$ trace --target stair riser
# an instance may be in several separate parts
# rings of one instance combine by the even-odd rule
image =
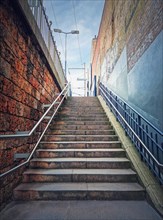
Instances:
[[[55,115],[55,119],[58,120],[72,120],[70,119],[75,120],[86,120],[91,121],[96,119],[97,120],[108,120],[108,116],[107,118],[106,114],[100,115],[95,115],[97,114],[93,115],[85,116],[85,114],[84,114],[80,116],[76,117],[73,115],[67,116],[66,114],[64,115],[63,113],[61,117],[59,113],[56,117]]]
[[[88,103],[84,105],[80,104],[70,104],[66,105],[68,104],[62,106],[63,110],[65,107],[71,110],[72,109],[82,109],[89,108],[93,110],[97,108],[97,109],[101,107],[102,106],[98,103],[94,103],[90,104],[92,103]]]
[[[103,137],[101,136],[102,137],[98,136],[100,137],[92,136],[75,136],[69,137],[65,136],[64,138],[64,136],[60,137],[54,136],[44,136],[43,140],[46,141],[117,141],[118,139],[118,137],[116,136],[109,136]]]
[[[79,109],[90,108],[94,109],[102,107],[101,106],[99,102],[92,102],[94,103],[90,102],[84,103],[80,102],[82,103],[64,103],[66,104],[62,106],[62,108],[66,108],[65,107],[69,109],[74,109],[78,108]]]
[[[130,163],[128,162],[79,162],[81,161],[75,162],[50,162],[40,161],[42,162],[36,161],[31,161],[30,163],[30,167],[32,168],[53,169],[65,169],[69,168],[70,170],[71,168],[78,169],[76,168],[84,169],[82,168],[102,169],[108,168],[109,169],[122,169],[120,168],[126,169],[130,168]]]
[[[85,113],[68,112],[63,112],[59,114],[61,118],[63,116],[69,117],[73,116],[72,115],[77,118],[79,117],[79,118],[84,116],[85,117],[89,117],[87,118],[94,116],[95,114],[97,118],[98,115],[98,117],[102,117],[106,116],[105,113],[96,113],[92,114],[91,112],[87,113],[83,112]]]
[[[121,152],[79,152],[81,151],[77,152],[39,152],[39,151],[36,153],[37,157],[42,158],[53,158],[70,157],[78,157],[82,158],[89,157],[87,158],[92,157],[92,158],[95,157],[95,158],[102,157],[125,157],[125,152],[119,151]]]
[[[50,129],[63,130],[109,130],[113,128],[111,125],[50,125]]]
[[[67,106],[68,107],[63,106],[63,107],[60,108],[64,111],[68,111],[66,110],[70,111],[72,110],[75,111],[81,111],[81,107],[71,107],[71,108]],[[97,106],[95,107],[86,107],[82,110],[87,111],[85,110],[90,111],[95,111],[93,110],[99,111],[103,111],[104,112],[102,108]]]
[[[112,125],[107,121],[55,121],[50,125]]]
[[[55,192],[45,191],[40,192],[36,191],[15,191],[14,194],[14,198],[17,200],[21,200],[25,201],[30,200],[142,200],[145,198],[145,194],[143,191],[137,192],[138,191],[133,192],[129,192],[113,191],[109,192],[105,191],[106,192],[96,191],[86,191],[82,190],[84,191],[59,191]]]
[[[51,143],[47,143],[45,144],[40,144],[41,148],[47,149],[51,148],[49,149],[66,149],[64,148],[68,149],[72,148],[74,149],[79,148],[83,149],[92,148],[117,148],[121,147],[121,143],[108,143],[106,144],[96,143],[95,144],[91,143],[87,144],[83,143],[85,144],[73,143],[66,143],[62,144],[64,143],[59,144]]]
[[[90,101],[85,102],[85,101],[78,102],[74,101],[76,102],[69,101],[65,103],[64,103],[63,107],[72,108],[82,108],[86,107],[89,108],[93,108],[100,107],[100,105],[99,101],[93,101],[93,102],[89,100]]]
[[[42,175],[40,174],[36,175],[28,174],[24,174],[23,177],[23,181],[24,183],[35,182],[136,182],[136,175],[101,175],[97,174],[89,175],[85,174],[83,175],[79,174],[59,175]]]
[[[60,130],[53,130],[49,131],[45,134],[54,135],[115,135],[115,131],[111,130],[102,131],[96,130],[92,131],[90,130],[86,131],[82,130],[73,130],[75,131],[71,130],[70,131],[66,130],[64,131]]]
[[[92,110],[94,111],[87,109],[89,110],[62,110],[60,113],[60,115],[64,114],[67,115],[67,114],[72,116],[73,115],[105,115],[105,112],[102,110]]]

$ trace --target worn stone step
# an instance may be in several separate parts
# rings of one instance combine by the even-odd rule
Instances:
[[[66,107],[70,109],[74,109],[79,108],[79,109],[90,108],[95,108],[93,109],[97,108],[101,108],[101,107],[100,103],[89,103],[83,104],[83,105],[79,103],[77,104],[72,104],[74,103],[68,104],[64,103],[66,104],[62,106],[62,108]]]
[[[50,148],[53,149],[61,149],[78,148],[82,149],[89,148],[87,149],[94,148],[120,148],[121,146],[121,142],[119,141],[111,141],[103,142],[105,141],[99,142],[100,141],[93,142],[95,141],[90,141],[82,142],[84,141],[72,142],[65,142],[45,141],[41,141],[40,143],[40,147],[46,149]]]
[[[62,106],[60,110],[60,112],[63,111],[84,111],[82,112],[86,111],[90,111],[90,109],[93,113],[95,110],[95,112],[99,111],[97,112],[104,112],[104,109],[100,106],[97,105],[96,107],[94,106],[95,107],[89,106],[85,105],[87,106],[81,107],[83,106],[72,106],[74,107],[70,106],[72,107],[66,106]]]
[[[115,133],[115,131],[113,130],[99,130],[101,131],[97,130],[51,130],[53,129],[49,130],[45,133],[47,134],[54,135],[114,135]]]
[[[74,101],[73,99],[70,99],[68,98],[65,103],[66,106],[73,105],[73,106],[78,105],[80,105],[82,107],[84,105],[88,106],[92,106],[93,104],[98,105],[100,105],[100,103],[98,99],[94,97],[84,97],[80,97],[78,101],[75,97]],[[94,100],[92,99],[94,98]]]
[[[91,148],[93,149],[38,149],[36,152],[36,156],[39,158],[46,158],[69,157],[105,157],[125,157],[125,152],[122,148],[108,149],[95,149]]]
[[[112,124],[108,121],[65,121],[61,120],[63,121],[54,121],[50,124],[55,125],[110,125]]]
[[[108,124],[109,125],[57,125],[53,124],[55,125],[50,125],[49,127],[50,129],[63,130],[106,130],[113,129],[113,127],[112,126]]]
[[[81,116],[90,117],[94,115],[99,116],[105,116],[105,113],[100,113],[100,112],[92,114],[91,112],[85,113],[86,112],[81,113],[77,112],[60,112],[59,114],[62,118],[62,115],[67,116],[69,116],[67,117],[74,115],[72,116],[79,117],[83,117]]]
[[[67,106],[63,106],[63,108],[62,106],[60,112],[63,111],[89,111],[93,112],[94,110],[97,111],[103,111],[104,112],[103,108],[100,106],[94,107],[90,106],[86,106],[83,108],[76,106],[78,107],[71,107],[71,108]]]
[[[85,118],[89,119],[90,117],[90,119],[95,118],[104,118],[108,119],[108,118],[105,112],[102,114],[97,115],[99,114],[91,114],[90,115],[91,111],[89,111],[89,115],[85,114],[78,116],[80,115],[75,116],[77,115],[71,115],[63,114],[63,112],[61,116],[59,112],[58,113],[55,117],[56,119],[56,117],[60,118],[64,117],[62,118]]]
[[[96,199],[103,200],[141,200],[145,198],[145,192],[144,190],[139,184],[135,183],[23,183],[18,186],[14,191],[14,198],[18,200],[80,200],[90,200]]]
[[[78,103],[76,106],[74,102],[73,104],[72,102],[69,104],[66,102],[62,105],[62,108],[69,109],[69,106],[71,106],[73,108],[77,108],[81,109],[83,105],[80,104],[82,103]],[[94,109],[95,108],[91,106],[94,105],[98,107],[96,108],[102,109],[102,108],[99,102],[95,102],[93,103],[88,104],[90,103],[86,103],[85,107],[88,108]],[[83,102],[82,104],[84,104]]]
[[[137,181],[136,174],[133,170],[129,169],[29,169],[23,173],[23,182],[135,182]]]
[[[59,113],[61,116],[62,114],[67,115],[103,115],[101,116],[106,115],[104,111],[102,110],[104,109],[98,110],[89,110],[91,109],[85,110],[80,110],[73,109],[69,110],[61,110]]]
[[[109,121],[107,117],[105,115],[103,116],[93,116],[89,117],[85,116],[84,115],[79,117],[71,116],[64,116],[60,117],[59,115],[54,118],[56,122],[57,121],[61,121],[59,120],[68,121]]]
[[[128,159],[126,158],[83,158],[79,158],[75,157],[77,158],[35,158],[30,161],[30,167],[33,168],[46,168],[52,169],[57,168],[55,169],[59,169],[82,168],[87,168],[98,169],[98,168],[102,169],[106,169],[106,168],[110,169],[114,169],[118,168],[119,169],[121,168],[126,169],[130,168],[130,163]]]
[[[49,140],[47,141],[116,141],[118,140],[118,136],[116,135],[44,135],[43,140],[45,141]]]

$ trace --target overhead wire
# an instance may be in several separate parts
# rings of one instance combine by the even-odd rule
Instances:
[[[52,10],[54,18],[56,25],[57,30],[59,26],[58,25],[58,24],[55,12],[52,2],[52,1],[55,2],[52,0],[51,1]],[[64,49],[62,40],[61,35],[59,32],[59,37],[60,41],[63,54],[64,54]]]
[[[75,22],[76,30],[78,30],[77,22],[76,15],[75,5],[74,0],[72,0],[73,10],[74,18]],[[80,57],[81,65],[83,65],[82,57],[80,44],[79,35],[77,35],[78,45],[79,49],[79,53]]]

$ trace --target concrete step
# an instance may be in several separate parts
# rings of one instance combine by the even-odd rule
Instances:
[[[102,107],[101,106],[99,102],[90,103],[88,102],[86,103],[66,103],[62,106],[63,108],[66,107],[71,109],[76,108],[84,109],[85,107],[90,108]]]
[[[65,112],[72,112],[85,113],[89,113],[91,112],[93,114],[100,113],[104,113],[105,115],[105,111],[100,106],[98,107],[87,107],[85,106],[84,108],[74,107],[73,108],[67,107],[61,107],[60,111],[59,111],[60,113]]]
[[[50,129],[61,130],[109,130],[114,128],[112,126],[108,124],[109,125],[57,125],[53,124],[55,125],[50,125],[49,127]]]
[[[104,110],[101,108],[96,109],[98,108],[90,108],[92,109],[85,107],[80,109],[75,108],[63,109],[61,109],[59,113],[62,114],[62,113],[65,114],[89,114],[91,113],[92,115],[101,114],[105,114]]]
[[[53,125],[110,125],[112,124],[108,121],[80,121],[82,120],[78,121],[66,121],[68,120],[64,121],[63,120],[61,121],[54,121],[50,124]]]
[[[100,103],[88,103],[81,105],[83,104],[77,103],[78,104],[72,103],[65,103],[62,107],[62,108],[66,107],[70,109],[74,109],[79,108],[79,109],[90,108],[100,108],[101,107]]]
[[[139,184],[135,183],[23,183],[18,186],[14,191],[14,198],[18,200],[77,200],[91,200],[95,199],[106,200],[141,200],[145,198],[145,192],[144,190]]]
[[[64,106],[65,107],[67,107],[67,109],[65,109],[65,111],[75,111],[76,109],[80,111],[84,111],[86,108],[87,112],[90,108],[90,111],[97,110],[95,109],[99,110],[97,109],[101,108],[100,104],[94,104],[90,105],[82,105],[84,106],[78,105],[70,105],[66,106],[68,105],[62,106],[62,108],[60,110],[61,113],[62,109],[64,110]],[[101,110],[103,110],[102,108]]]
[[[85,158],[94,157],[125,157],[125,152],[124,150],[120,148],[110,149],[95,149],[91,148],[93,149],[38,149],[36,152],[36,156],[39,158],[46,158],[69,157],[87,157]]]
[[[121,142],[119,141],[106,141],[108,142],[101,141],[103,142],[95,141],[97,142],[92,141],[72,142],[65,142],[45,141],[41,141],[40,143],[40,147],[46,149],[50,149],[48,148],[55,149],[61,149],[78,148],[82,149],[89,148],[87,149],[96,148],[120,148],[121,146]]]
[[[89,117],[85,116],[84,115],[79,117],[71,116],[65,116],[67,115],[60,117],[59,115],[54,118],[56,122],[57,121],[62,121],[60,120],[69,121],[109,121],[107,117],[105,115],[103,116],[98,116],[94,115]]]
[[[66,142],[71,141],[116,141],[118,140],[118,136],[116,135],[44,135],[43,140],[44,141],[68,141]]]
[[[53,168],[60,169],[66,169],[77,168],[84,169],[88,168],[97,169],[119,169],[121,168],[126,169],[130,168],[130,163],[128,159],[126,158],[102,158],[80,158],[74,157],[72,158],[35,158],[30,161],[30,167],[32,168],[36,168],[55,169]]]
[[[69,116],[67,117],[74,115],[72,116],[79,117],[84,117],[82,116],[88,117],[92,117],[94,115],[102,117],[100,116],[106,116],[106,114],[104,113],[100,113],[100,112],[92,114],[91,112],[85,113],[87,112],[80,112],[82,113],[76,112],[60,112],[59,114],[61,118],[63,116],[61,115],[67,116]]]
[[[133,170],[129,169],[30,169],[26,171],[25,171],[23,175],[23,182],[86,182],[135,182],[137,181],[136,174]]]
[[[99,130],[101,131],[97,130],[51,130],[53,129],[49,130],[45,133],[51,135],[114,135],[115,133],[115,131],[113,130]]]

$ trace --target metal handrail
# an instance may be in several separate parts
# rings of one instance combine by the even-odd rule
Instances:
[[[111,93],[118,97],[119,98],[131,109],[137,114],[141,114],[139,113],[137,113],[139,112],[135,110],[130,104],[126,103],[126,101],[122,98],[119,97],[116,93],[111,90]],[[154,129],[163,136],[163,132],[161,131],[152,124],[151,125],[151,121],[150,123],[146,118],[141,115],[141,118],[145,121]],[[103,89],[106,91],[106,90],[104,87]]]
[[[4,177],[12,172],[13,172],[19,168],[29,163],[33,155],[36,150],[36,149],[40,142],[42,138],[49,126],[51,122],[58,110],[62,103],[68,92],[68,89],[67,90],[60,102],[53,114],[50,119],[44,130],[41,135],[34,148],[28,157],[28,159],[24,162],[14,167],[7,171],[2,174],[0,174],[0,178]],[[62,92],[62,94],[64,90],[65,92],[65,88],[68,88],[68,86],[70,85],[67,84],[64,89]]]
[[[28,137],[32,135],[33,133],[43,120],[47,114],[58,100],[60,97],[68,87],[69,85],[70,84],[66,84],[66,85],[62,91],[58,96],[53,102],[47,110],[42,116],[40,119],[35,125],[29,133],[23,134],[25,133],[15,134],[8,134],[0,135],[0,139],[3,138],[11,138],[24,137]]]
[[[127,125],[134,135],[139,141],[142,145],[147,151],[153,159],[154,159],[158,166],[163,167],[163,164],[158,161],[148,149],[146,146],[135,132],[128,123],[118,110],[116,108],[113,104],[112,106],[112,103],[108,98],[104,92],[104,91],[101,90],[104,88],[99,87],[102,92],[104,95],[106,99],[107,99],[114,109],[119,115],[126,125]]]

